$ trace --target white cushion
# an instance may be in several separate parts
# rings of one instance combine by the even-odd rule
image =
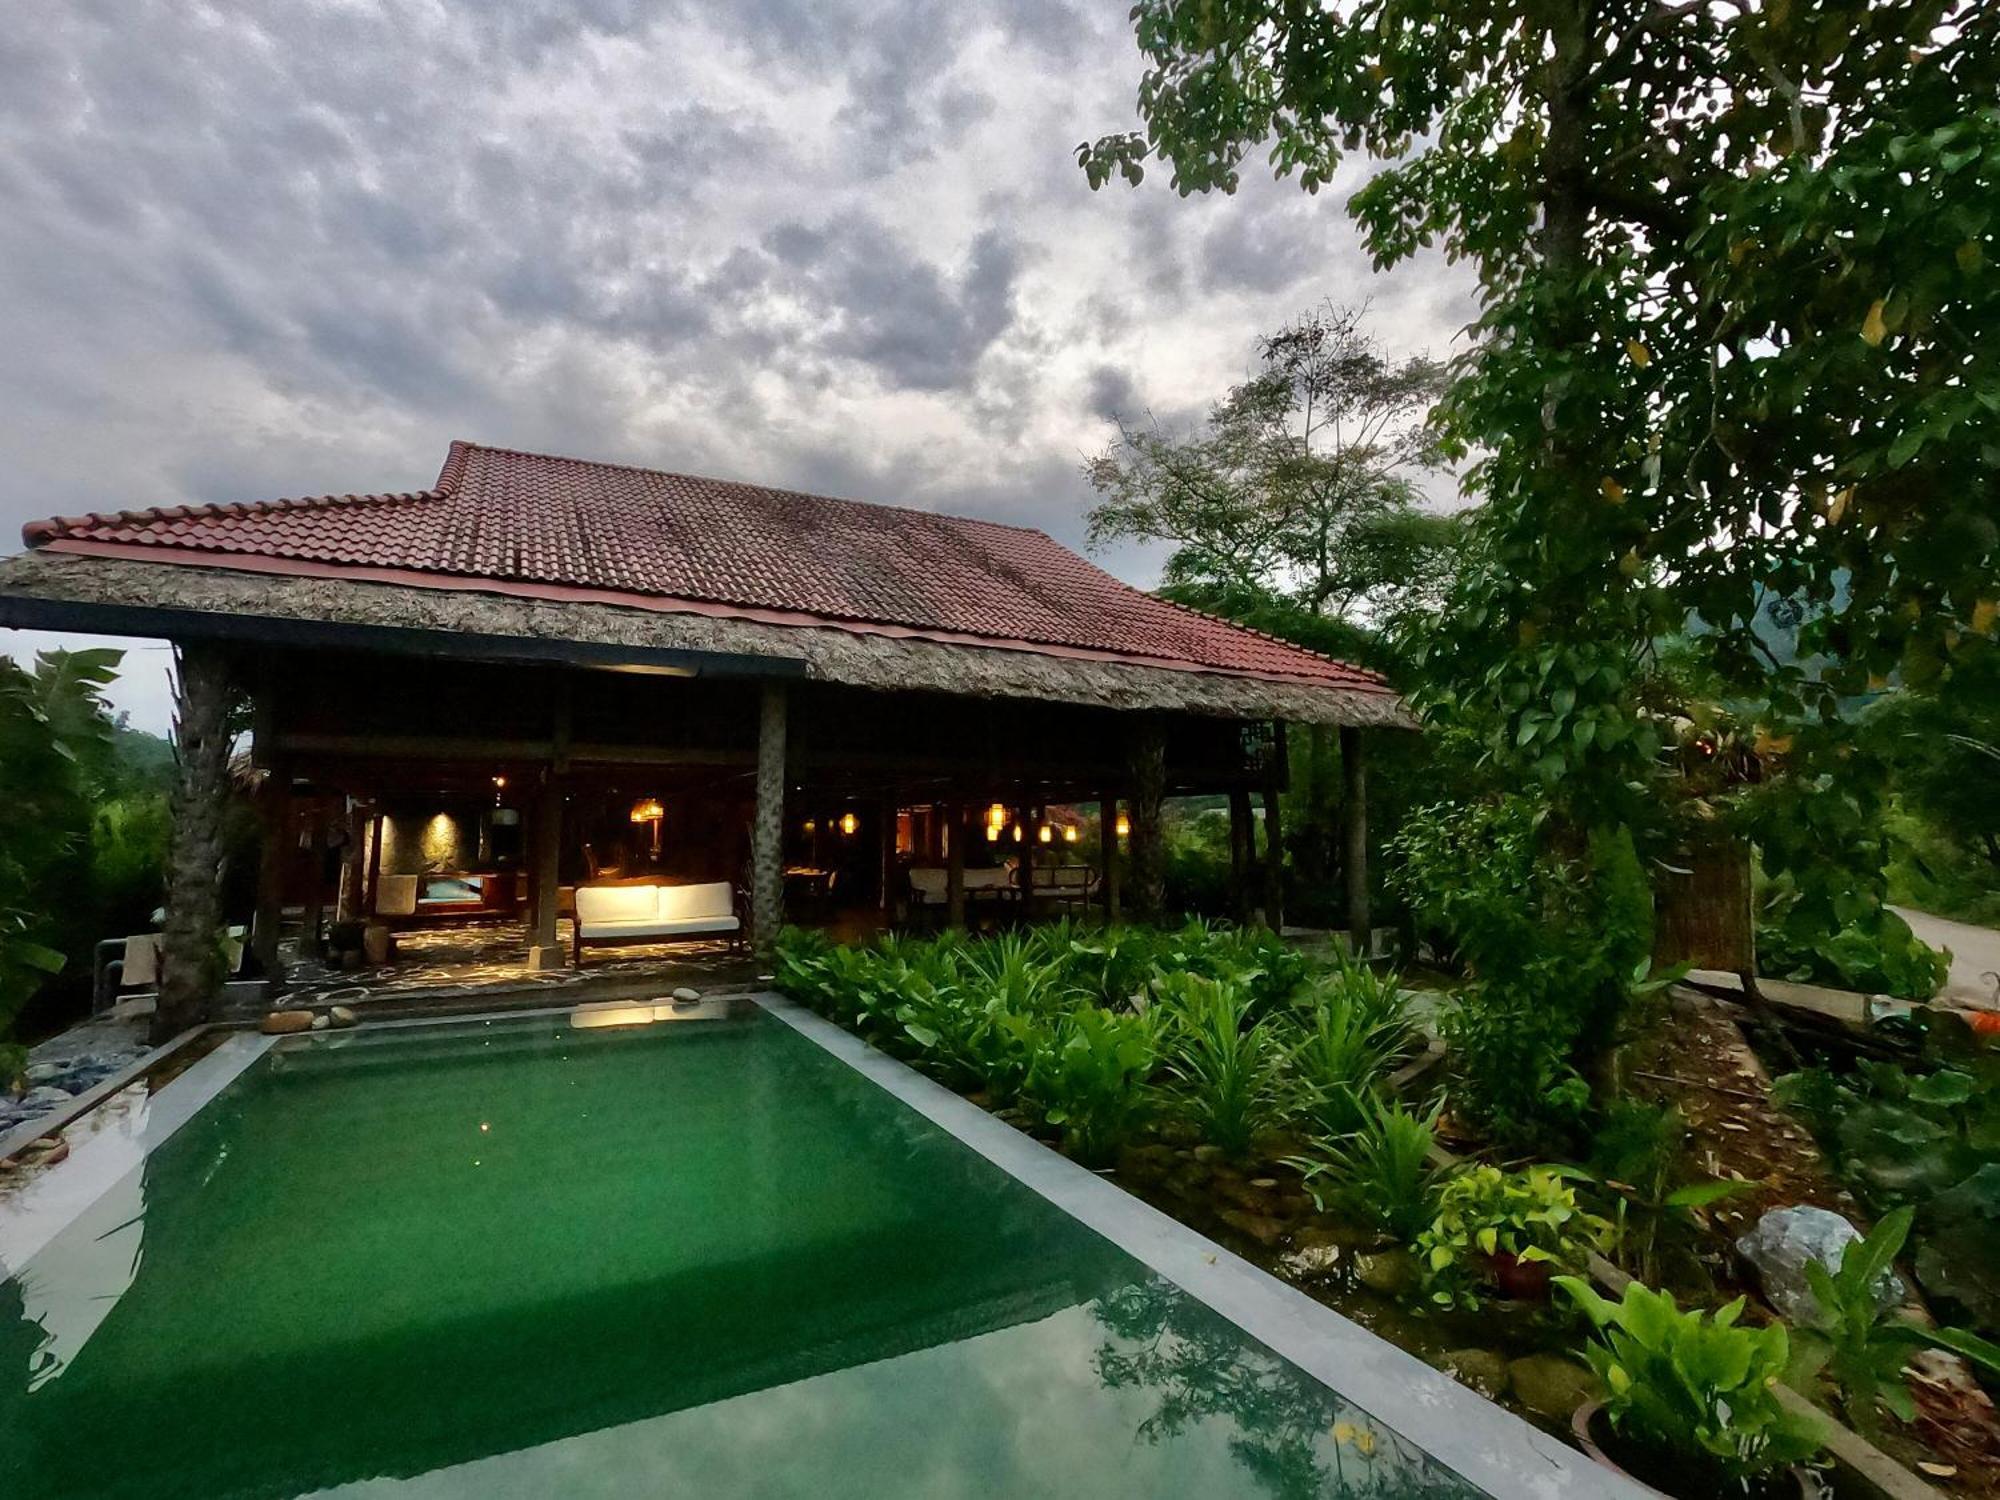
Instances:
[[[967,869],[964,873],[965,889],[970,890],[987,890],[1011,888],[1014,884],[1013,871],[1003,867],[982,869]]]
[[[740,922],[736,915],[728,915],[669,920],[655,918],[636,920],[585,922],[581,924],[580,934],[584,939],[597,938],[643,939],[650,937],[665,937],[698,933],[718,933],[739,931]]]
[[[948,871],[934,867],[913,867],[908,873],[914,896],[923,904],[935,904],[946,900],[948,885]]]
[[[655,921],[658,914],[658,888],[651,885],[622,885],[618,886],[579,886],[575,893],[577,917],[586,930],[601,924]]]
[[[657,917],[666,924],[729,918],[734,926],[732,887],[726,881],[691,885],[663,886],[658,889]]]

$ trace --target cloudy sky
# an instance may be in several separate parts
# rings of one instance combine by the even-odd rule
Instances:
[[[1089,495],[1077,472],[1116,414],[1185,418],[1246,372],[1255,336],[1325,298],[1373,301],[1377,329],[1396,350],[1445,352],[1474,311],[1467,278],[1438,261],[1374,277],[1341,208],[1353,180],[1316,198],[1255,172],[1236,198],[1179,199],[1157,173],[1140,189],[1089,191],[1071,155],[1079,140],[1131,125],[1140,63],[1120,0],[969,5],[960,0],[718,0],[682,6],[625,0],[245,0],[69,0],[19,10],[0,37],[0,548],[17,546],[22,521],[60,512],[427,486],[453,437],[772,483],[1037,525],[1078,544]],[[164,723],[160,651],[138,655],[120,698],[149,728]],[[1134,583],[1151,584],[1157,559],[1139,550],[1099,559]]]

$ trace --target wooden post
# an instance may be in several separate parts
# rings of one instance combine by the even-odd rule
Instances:
[[[365,884],[362,919],[366,921],[373,920],[377,911],[385,818],[378,806],[369,824],[368,866]]]
[[[1102,879],[1106,923],[1115,924],[1121,920],[1121,877],[1117,830],[1118,802],[1116,796],[1107,792],[1100,797],[1100,838],[1103,864]]]
[[[951,930],[962,930],[965,925],[966,908],[964,884],[966,823],[964,805],[958,801],[946,804],[944,829],[947,845],[946,922]]]
[[[226,657],[213,643],[187,643],[176,651],[174,736],[175,770],[170,796],[171,817],[160,985],[151,1032],[156,1045],[209,1018],[224,977],[218,935],[222,922],[220,869],[231,738],[229,723],[232,691]]]
[[[1033,923],[1034,915],[1034,871],[1041,820],[1037,809],[1024,802],[1020,809],[1019,824],[1022,834],[1017,872],[1017,879],[1021,893],[1020,905],[1025,922]]]
[[[880,799],[878,806],[878,853],[880,897],[880,907],[886,924],[893,922],[895,907],[894,877],[896,870],[896,839],[897,801],[893,796]]]
[[[752,934],[758,956],[769,959],[783,920],[782,843],[786,781],[787,700],[783,682],[765,682],[761,692],[752,841]]]
[[[558,942],[560,867],[565,781],[553,767],[544,772],[531,827],[529,944],[525,967],[532,973],[564,968],[564,958]]]
[[[1254,859],[1254,825],[1250,795],[1247,786],[1237,785],[1229,789],[1230,876],[1229,897],[1232,915],[1239,924],[1247,926],[1251,919],[1251,872]]]
[[[1273,748],[1263,790],[1265,814],[1264,917],[1272,932],[1281,932],[1283,925],[1283,845],[1279,793],[1286,772],[1287,742],[1284,723],[1274,724]]]
[[[324,903],[325,812],[321,798],[316,795],[308,808],[307,854],[309,881],[302,917],[301,953],[317,958],[323,953],[321,934]]]
[[[1165,728],[1158,718],[1147,714],[1137,722],[1131,747],[1130,846],[1132,916],[1139,923],[1158,924],[1164,916],[1165,901],[1162,821],[1165,786]]]
[[[347,838],[336,898],[336,921],[352,922],[364,919],[366,915],[364,888],[366,865],[366,828],[371,816],[362,802],[350,798],[346,816]]]
[[[1342,726],[1339,735],[1344,787],[1342,814],[1343,834],[1343,863],[1349,935],[1356,956],[1367,955],[1372,940],[1367,849],[1366,776],[1364,743],[1358,727]]]
[[[259,970],[267,978],[280,977],[279,948],[283,909],[284,876],[294,849],[290,816],[289,775],[280,767],[269,768],[256,796],[261,839],[256,905],[252,922],[251,949]]]

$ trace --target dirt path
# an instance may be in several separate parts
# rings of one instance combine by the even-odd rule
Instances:
[[[1963,1005],[2000,1009],[2000,930],[1953,921],[1910,908],[1898,907],[1893,909],[1907,921],[1918,937],[1935,948],[1951,950],[1951,970],[1937,998]]]

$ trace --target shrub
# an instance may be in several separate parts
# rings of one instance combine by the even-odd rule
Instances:
[[[1405,1243],[1411,1242],[1431,1222],[1437,1210],[1437,1171],[1431,1161],[1438,1111],[1418,1115],[1398,1103],[1385,1103],[1369,1094],[1360,1106],[1358,1127],[1344,1138],[1323,1143],[1324,1160],[1298,1162],[1317,1205],[1324,1211],[1331,1205]]]
[[[1154,1003],[1163,1009],[1169,1072],[1176,1081],[1178,1103],[1208,1141],[1234,1157],[1246,1156],[1258,1138],[1280,1123],[1284,1116],[1283,1049],[1271,1022],[1250,1020],[1252,1008],[1248,994],[1238,984],[1182,973],[1162,976],[1151,986]]]
[[[1485,1264],[1505,1255],[1521,1263],[1543,1263],[1565,1268],[1580,1268],[1589,1252],[1609,1242],[1611,1225],[1578,1205],[1573,1185],[1555,1168],[1538,1166],[1512,1173],[1481,1163],[1452,1176],[1440,1191],[1436,1216],[1414,1245],[1432,1289],[1433,1300],[1445,1306],[1471,1304]]]
[[[1679,1309],[1670,1294],[1652,1291],[1637,1281],[1628,1284],[1619,1303],[1609,1303],[1582,1280],[1567,1275],[1557,1279],[1590,1320],[1598,1335],[1584,1350],[1606,1390],[1606,1411],[1615,1430],[1642,1448],[1677,1456],[1738,1482],[1814,1455],[1821,1446],[1816,1424],[1781,1407],[1772,1388],[1788,1366],[1789,1342],[1783,1325],[1749,1328],[1737,1325],[1746,1303],[1741,1296],[1712,1315]]]
[[[1023,1088],[1046,1122],[1061,1131],[1065,1152],[1089,1166],[1104,1165],[1152,1114],[1153,1097],[1148,1085],[1159,1058],[1155,1024],[1146,1016],[1116,1014],[1097,1006],[1085,1006],[1064,1017],[1052,1030],[1038,1034],[1039,1047]]]
[[[1359,1128],[1365,1115],[1364,1105],[1384,1073],[1410,1045],[1413,1033],[1406,1015],[1406,1000],[1392,979],[1378,976],[1364,964],[1344,958],[1338,968],[1311,986],[1304,1000],[1306,1011],[1291,1056],[1292,1069],[1302,1089],[1304,1106],[1323,1135],[1339,1137]]]
[[[1817,921],[1791,907],[1787,882],[1773,882],[1757,931],[1758,965],[1764,973],[1871,994],[1884,994],[1907,999],[1928,999],[1946,979],[1949,959],[1919,940],[1903,918],[1885,906],[1862,900],[1838,927]]]

